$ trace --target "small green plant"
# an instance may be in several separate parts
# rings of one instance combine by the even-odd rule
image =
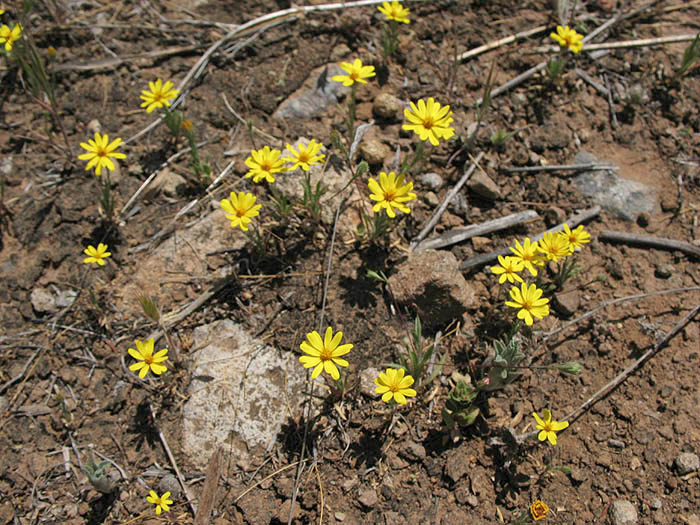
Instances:
[[[552,83],[556,83],[564,68],[566,61],[563,57],[559,56],[551,56],[548,61],[545,69],[545,73],[547,77]]]
[[[424,380],[423,376],[430,361],[435,351],[435,345],[431,343],[425,346],[423,345],[422,327],[420,317],[416,316],[412,333],[410,335],[409,344],[405,345],[406,352],[406,356],[400,356],[400,365],[410,375],[415,379],[417,387],[430,384],[440,373],[448,354],[444,354],[442,358],[437,364],[429,375]]]
[[[91,485],[98,491],[104,494],[111,494],[116,488],[116,484],[111,478],[105,474],[105,469],[109,462],[105,461],[96,464],[93,458],[90,458],[87,464],[83,469],[83,471]]]
[[[303,198],[301,203],[302,207],[308,211],[313,219],[320,222],[322,219],[321,199],[328,190],[328,187],[323,184],[321,180],[317,180],[315,187],[311,181],[310,173],[306,172],[304,179],[302,182],[303,194]]]
[[[515,336],[506,341],[498,340],[494,341],[492,356],[485,361],[484,366],[488,367],[488,374],[483,387],[484,391],[492,391],[504,388],[522,375],[521,363],[525,360],[525,355],[521,350],[522,339],[518,336]]]
[[[114,219],[115,200],[111,190],[111,184],[108,170],[102,180],[102,188],[100,202],[100,209],[106,222],[110,222]]]
[[[685,49],[680,66],[673,78],[676,81],[683,77],[698,60],[700,57],[700,32],[698,34],[688,47]]]
[[[452,430],[458,427],[467,427],[473,424],[480,413],[480,409],[475,405],[480,389],[472,385],[469,377],[454,372],[453,376],[456,380],[456,384],[449,393],[442,411],[442,415],[443,421],[447,428]]]

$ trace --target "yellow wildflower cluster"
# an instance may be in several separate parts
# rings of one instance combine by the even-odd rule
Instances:
[[[556,262],[569,256],[590,241],[590,234],[584,230],[582,225],[572,230],[565,223],[563,231],[545,233],[541,240],[532,242],[530,238],[525,238],[522,244],[517,241],[511,249],[513,256],[498,256],[499,264],[491,267],[491,272],[499,277],[499,283],[503,284],[507,280],[510,284],[519,283],[509,290],[510,299],[504,303],[508,306],[519,309],[517,317],[523,320],[530,327],[533,323],[533,318],[541,319],[549,314],[549,299],[542,297],[544,291],[535,284],[527,284],[519,273],[526,269],[532,277],[538,276],[538,269],[544,266],[546,261]]]
[[[11,28],[7,25],[3,24],[0,28],[0,44],[4,44],[4,49],[8,52],[12,51],[13,46],[14,42],[18,40],[21,36],[23,28],[22,24],[16,24]]]

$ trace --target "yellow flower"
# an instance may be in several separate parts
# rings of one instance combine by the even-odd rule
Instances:
[[[312,373],[312,378],[317,378],[322,371],[326,371],[335,381],[341,377],[337,366],[347,367],[349,363],[340,357],[350,352],[354,344],[344,344],[339,346],[343,334],[340,330],[333,336],[332,327],[327,327],[323,341],[318,331],[314,331],[307,333],[306,340],[300,344],[301,350],[308,354],[298,358],[305,368],[315,367]]]
[[[533,325],[533,317],[541,319],[549,314],[549,299],[545,298],[541,298],[543,291],[534,284],[527,285],[526,283],[522,283],[519,288],[516,286],[512,287],[509,293],[512,301],[506,301],[505,304],[511,307],[520,309],[517,315],[518,318],[524,320],[527,326]]]
[[[577,53],[581,51],[583,44],[582,40],[583,36],[567,25],[565,27],[557,26],[557,33],[552,32],[550,35],[560,46],[569,48],[573,53]]]
[[[246,179],[252,177],[254,182],[257,183],[264,179],[271,183],[275,181],[274,173],[287,171],[284,165],[284,160],[280,159],[281,151],[275,149],[271,150],[269,146],[266,146],[262,149],[251,151],[251,155],[246,159],[245,164],[250,168],[249,172],[245,175]]]
[[[166,371],[167,367],[162,363],[168,359],[167,354],[169,349],[162,349],[153,355],[154,345],[154,340],[152,338],[144,343],[138,340],[134,341],[137,349],[129,348],[128,352],[137,362],[129,366],[129,369],[134,372],[139,371],[139,378],[144,379],[150,369],[154,374],[159,375]]]
[[[546,438],[552,445],[557,445],[557,439],[556,432],[566,429],[570,424],[566,421],[559,422],[552,420],[552,416],[550,410],[546,409],[544,411],[544,420],[540,418],[538,414],[534,411],[532,414],[537,423],[537,429],[541,430],[538,435],[538,439],[543,442]]]
[[[374,382],[377,386],[374,393],[382,394],[382,401],[389,402],[393,400],[401,405],[406,404],[406,397],[414,397],[417,393],[414,389],[409,388],[414,382],[413,376],[405,375],[405,369],[394,369],[388,368],[385,373],[380,373]]]
[[[416,194],[411,192],[413,186],[413,182],[403,184],[405,175],[401,174],[397,177],[392,171],[388,175],[384,172],[380,172],[379,178],[379,182],[372,178],[369,179],[368,186],[371,193],[369,197],[372,200],[377,201],[373,208],[374,213],[384,209],[390,218],[395,218],[396,214],[393,208],[408,214],[412,210],[403,204],[403,203],[416,199]]]
[[[174,84],[170,81],[163,82],[159,77],[155,82],[151,81],[148,83],[150,90],[142,90],[140,98],[144,100],[140,107],[146,107],[146,112],[151,113],[154,109],[166,106],[170,107],[170,100],[176,98],[180,91],[172,88]]]
[[[534,266],[544,266],[541,256],[538,253],[538,242],[531,243],[530,238],[525,238],[522,247],[517,240],[514,247],[510,247],[510,249],[514,254],[516,259],[523,262],[525,269],[526,267],[533,276],[537,276],[537,270]]]
[[[520,260],[516,259],[515,257],[509,256],[504,257],[499,255],[498,257],[499,265],[490,267],[493,274],[500,275],[499,280],[499,284],[503,284],[507,280],[511,283],[518,282],[522,283],[523,279],[517,274],[524,269],[524,263]]]
[[[431,97],[429,97],[427,103],[422,99],[418,100],[417,105],[410,101],[410,111],[408,108],[404,110],[404,115],[409,122],[402,125],[402,129],[412,131],[420,136],[420,140],[429,140],[432,145],[437,146],[440,139],[449,139],[455,134],[454,129],[449,125],[453,122],[452,113],[449,105],[442,106]]]
[[[569,242],[568,237],[563,235],[559,232],[554,233],[545,233],[542,238],[538,243],[538,251],[544,255],[546,259],[556,262],[560,259],[568,256],[573,252],[573,248]]]
[[[573,230],[571,230],[567,224],[564,224],[564,231],[559,234],[565,236],[570,244],[574,250],[578,251],[585,244],[590,242],[590,234],[584,230],[584,226],[582,224]]]
[[[309,171],[311,165],[320,164],[325,157],[325,154],[319,154],[322,146],[322,144],[316,142],[313,138],[306,147],[300,143],[298,152],[292,145],[286,143],[286,148],[290,154],[281,159],[293,164],[287,168],[290,171],[294,170],[300,167],[305,171]]]
[[[4,14],[5,10],[4,9],[0,9],[0,15]]]
[[[99,243],[97,249],[91,245],[84,249],[84,253],[89,256],[82,261],[86,264],[95,263],[101,266],[105,265],[104,258],[111,256],[111,252],[107,252],[108,246],[105,244]]]
[[[156,514],[160,515],[162,511],[169,512],[169,506],[173,504],[173,501],[169,499],[171,494],[171,491],[165,492],[160,498],[155,491],[151,490],[149,496],[146,498],[149,503],[156,505]]]
[[[240,193],[230,192],[230,199],[223,199],[220,204],[221,208],[227,213],[226,218],[231,221],[231,227],[235,228],[239,227],[244,231],[248,231],[248,226],[252,218],[259,215],[259,209],[263,206],[255,203],[257,197],[250,193],[238,192]]]
[[[10,30],[9,26],[5,25],[0,26],[0,44],[4,43],[5,50],[9,52],[13,47],[13,43],[20,38],[23,28],[22,24],[17,24]]]
[[[383,2],[382,6],[378,6],[378,10],[385,15],[388,20],[393,20],[407,24],[411,22],[408,18],[410,11],[408,8],[404,8],[400,2],[396,0],[394,0],[390,3],[387,1]]]
[[[126,158],[125,154],[114,151],[120,146],[122,139],[117,137],[110,145],[107,133],[104,136],[99,133],[95,133],[95,139],[89,139],[88,143],[81,143],[80,146],[89,152],[78,156],[79,160],[89,160],[85,169],[89,170],[95,166],[95,175],[100,177],[103,167],[113,171],[115,167],[111,158],[120,159]]]
[[[344,86],[351,86],[357,82],[360,83],[367,83],[366,78],[375,77],[374,66],[364,66],[358,57],[352,64],[345,62],[341,62],[341,68],[349,74],[347,75],[334,75],[331,80],[338,82],[342,82]]]
[[[534,521],[540,520],[546,517],[546,515],[549,511],[549,507],[544,502],[540,500],[536,500],[533,504],[530,505],[530,511]]]

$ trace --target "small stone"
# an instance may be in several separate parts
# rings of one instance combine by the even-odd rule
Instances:
[[[407,459],[412,460],[423,460],[426,456],[426,451],[424,447],[418,443],[412,442],[412,441],[405,444],[400,450],[400,454]]]
[[[465,453],[464,447],[459,447],[461,448],[454,449],[448,453],[445,463],[445,473],[453,482],[457,482],[470,471],[471,463],[468,454]]]
[[[650,503],[650,507],[654,510],[660,510],[662,507],[662,501],[661,499],[657,497],[652,497]]]
[[[389,148],[378,139],[369,137],[371,138],[364,138],[359,147],[359,152],[362,158],[371,166],[381,165],[386,157],[390,154]]]
[[[166,492],[170,492],[173,500],[181,499],[182,493],[181,487],[176,477],[170,473],[166,473],[160,480],[158,486],[159,494]]]
[[[476,252],[486,252],[491,250],[492,244],[492,239],[487,237],[475,236],[471,238],[472,245]]]
[[[442,186],[444,182],[441,176],[436,173],[432,172],[418,176],[417,179],[418,182],[432,190],[434,190]]]
[[[37,287],[32,290],[30,297],[32,306],[37,313],[52,313],[58,311],[56,304],[56,300],[50,290],[42,287]]]
[[[476,170],[467,183],[469,190],[486,199],[491,200],[497,200],[503,198],[500,189],[493,180],[480,170]]]
[[[682,476],[696,471],[700,469],[700,458],[696,454],[688,452],[684,452],[679,455],[674,461],[674,465],[678,473],[678,474]]]
[[[347,56],[352,52],[348,45],[343,43],[339,43],[341,44],[336,45],[331,52],[331,60],[336,61]]]
[[[667,263],[663,263],[656,266],[654,274],[657,278],[666,279],[670,278],[673,275],[674,269],[673,265]]]
[[[426,203],[427,204],[432,207],[436,207],[439,205],[440,201],[438,197],[434,192],[430,191],[425,193],[423,198]]]
[[[564,222],[566,218],[565,212],[560,207],[553,206],[544,211],[544,219],[547,226],[550,227],[560,224]]]
[[[649,213],[645,211],[645,212],[640,213],[637,217],[637,224],[642,227],[646,228],[650,224],[651,218]]]
[[[638,519],[636,507],[632,503],[626,500],[618,500],[612,504],[610,511],[613,525],[635,525]]]
[[[574,290],[569,292],[555,294],[552,305],[559,314],[566,318],[573,316],[579,309],[581,300],[581,292],[578,290]]]
[[[379,502],[379,500],[376,491],[372,489],[361,489],[358,495],[358,500],[364,507],[369,508],[374,508]]]
[[[612,448],[621,449],[625,449],[626,445],[623,441],[612,438],[608,440],[608,445]]]
[[[631,471],[634,471],[640,468],[641,468],[642,464],[640,460],[635,456],[630,460],[630,464],[629,467]]]
[[[372,110],[373,114],[380,118],[388,120],[397,120],[397,116],[399,115],[402,108],[401,100],[389,93],[380,93],[374,100]]]
[[[158,192],[169,197],[176,197],[184,192],[187,182],[183,177],[166,167],[161,170],[153,181],[147,193],[149,198],[153,198]]]
[[[372,367],[370,367],[363,370],[360,374],[360,392],[365,395],[371,398],[375,398],[378,396],[374,391],[376,387],[374,381],[379,375],[380,371]]]

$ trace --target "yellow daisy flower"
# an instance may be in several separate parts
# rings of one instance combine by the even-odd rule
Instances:
[[[107,134],[103,135],[95,132],[95,139],[89,139],[88,143],[80,143],[81,147],[89,152],[77,156],[81,160],[89,160],[85,170],[89,170],[95,166],[95,175],[100,176],[103,168],[113,171],[116,168],[111,158],[122,159],[126,158],[125,154],[114,151],[121,145],[122,138],[116,138],[111,144]]]
[[[537,270],[534,266],[545,266],[542,258],[538,253],[538,242],[531,243],[530,238],[525,238],[522,246],[517,240],[514,247],[508,248],[513,252],[516,259],[523,262],[525,269],[526,267],[532,276],[537,276]]]
[[[248,231],[248,226],[252,218],[259,215],[259,210],[263,205],[255,203],[257,197],[250,193],[238,192],[240,193],[230,192],[230,199],[223,199],[220,204],[221,208],[227,213],[226,218],[231,221],[231,227],[235,228],[239,227],[244,231]]]
[[[404,115],[409,122],[402,125],[402,129],[412,131],[420,136],[420,140],[429,140],[432,145],[438,146],[440,139],[449,139],[455,134],[454,129],[449,125],[453,122],[452,113],[449,105],[442,106],[431,97],[429,97],[427,103],[422,99],[418,100],[417,105],[410,101],[410,111],[408,108],[404,110]]]
[[[144,101],[139,107],[146,107],[146,112],[150,113],[154,110],[161,107],[169,107],[172,99],[176,98],[180,91],[173,89],[174,84],[170,81],[163,82],[159,77],[155,82],[151,81],[148,83],[150,90],[142,90],[140,97]]]
[[[299,144],[298,151],[292,146],[290,144],[286,144],[286,149],[290,153],[281,159],[293,164],[287,168],[290,171],[300,168],[305,171],[309,171],[311,165],[316,165],[322,163],[325,157],[325,154],[320,154],[320,150],[323,145],[315,142],[315,139],[312,139],[307,146]]]
[[[129,366],[129,369],[134,372],[139,371],[139,378],[144,379],[150,369],[154,374],[159,375],[166,371],[167,367],[162,363],[168,359],[167,354],[169,349],[163,349],[154,354],[154,340],[152,338],[144,343],[138,340],[134,341],[137,349],[129,348],[128,352],[137,362]]]
[[[155,491],[151,490],[148,497],[146,498],[149,503],[156,505],[156,515],[160,515],[162,511],[169,512],[169,506],[173,504],[173,501],[169,499],[171,494],[170,490],[159,497]]]
[[[590,242],[590,234],[585,230],[583,225],[579,226],[572,231],[567,224],[564,224],[564,230],[559,234],[565,236],[568,240],[573,249],[577,251],[581,249],[583,245]]]
[[[323,340],[317,330],[307,333],[306,340],[300,344],[301,350],[308,354],[298,358],[305,368],[314,368],[312,375],[312,379],[316,379],[323,370],[327,373],[336,381],[341,377],[337,366],[348,367],[349,363],[340,357],[350,352],[354,345],[348,344],[339,345],[342,339],[343,333],[339,330],[334,337],[332,327],[327,327]]]
[[[493,266],[490,268],[492,273],[496,275],[500,275],[499,280],[499,284],[503,284],[507,280],[511,283],[518,281],[522,284],[523,280],[518,273],[524,269],[524,263],[520,260],[516,259],[515,257],[509,256],[504,257],[499,255],[498,257],[499,265]]]
[[[541,319],[549,314],[549,299],[541,297],[544,292],[534,284],[527,285],[526,283],[522,283],[519,288],[516,286],[512,287],[509,293],[512,300],[504,302],[506,305],[515,308],[519,308],[517,318],[524,320],[527,326],[533,325],[533,317]]]
[[[536,428],[541,430],[537,437],[541,441],[548,440],[552,446],[557,444],[557,437],[556,432],[566,429],[570,424],[566,421],[559,422],[552,420],[552,416],[550,410],[546,409],[544,411],[544,420],[535,412],[531,413],[537,422]]]
[[[0,26],[0,44],[5,43],[4,49],[8,52],[12,50],[14,42],[20,38],[23,28],[22,24],[16,24],[11,30],[8,25],[4,25]]]
[[[375,77],[374,66],[364,66],[359,58],[353,61],[353,63],[341,62],[341,68],[349,74],[347,75],[336,75],[332,76],[332,80],[338,82],[342,82],[344,86],[351,86],[356,83],[367,83],[366,78]]]
[[[385,373],[380,373],[374,382],[377,386],[374,393],[382,394],[382,401],[387,402],[394,401],[400,404],[406,404],[406,397],[414,397],[418,394],[414,389],[409,388],[414,382],[413,376],[405,375],[405,369],[395,369],[387,368]]]
[[[545,233],[540,241],[538,241],[538,251],[543,254],[546,259],[556,262],[560,259],[568,256],[573,252],[573,248],[569,242],[568,238],[559,232],[554,233]]]
[[[583,36],[567,25],[563,27],[559,25],[556,33],[552,32],[550,35],[560,46],[569,48],[573,53],[577,53],[581,51],[583,44],[582,40]]]
[[[540,500],[536,500],[533,504],[530,505],[530,511],[534,521],[540,520],[546,517],[546,516],[549,511],[549,507],[544,502]]]
[[[387,1],[383,2],[381,6],[378,6],[378,10],[385,15],[388,20],[392,20],[407,24],[411,23],[408,17],[410,10],[407,8],[403,7],[400,1],[394,0],[390,3]]]
[[[281,151],[276,149],[271,149],[268,145],[263,148],[258,150],[252,150],[250,156],[246,159],[245,164],[250,168],[249,172],[244,176],[247,178],[253,178],[254,183],[257,183],[264,179],[271,183],[275,181],[274,173],[283,172],[287,170],[284,166],[284,160],[280,159]]]
[[[84,249],[84,253],[89,256],[82,261],[86,264],[95,263],[101,266],[105,265],[104,258],[111,256],[111,252],[107,252],[108,246],[105,244],[99,243],[97,248],[91,245]]]
[[[374,213],[384,209],[390,218],[395,218],[396,214],[393,208],[407,214],[412,210],[403,204],[403,203],[416,199],[416,194],[411,192],[413,188],[413,182],[403,184],[405,175],[401,174],[397,177],[392,171],[388,175],[384,172],[380,172],[379,178],[379,182],[372,178],[369,179],[368,186],[371,193],[369,197],[372,200],[377,201],[373,208]]]

